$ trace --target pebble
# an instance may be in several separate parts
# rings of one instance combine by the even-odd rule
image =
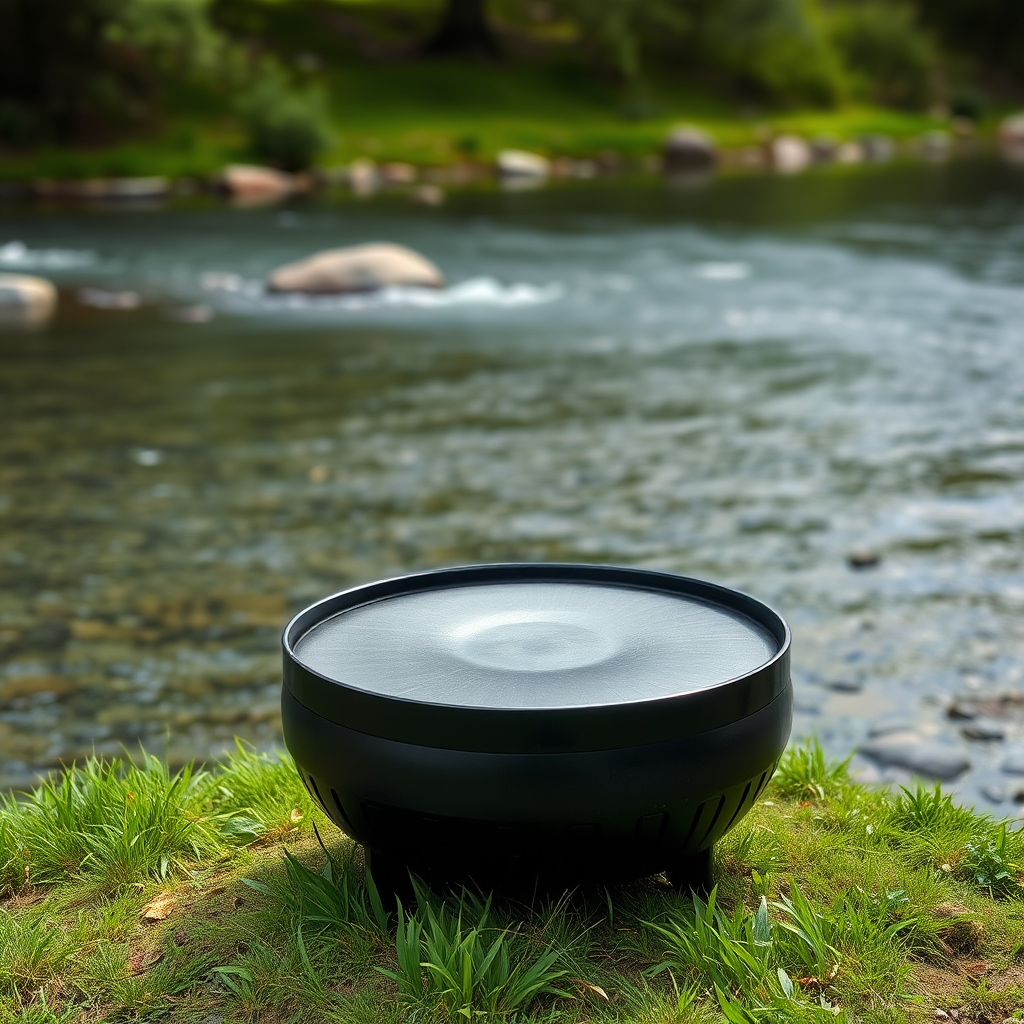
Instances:
[[[912,717],[890,716],[876,720],[870,726],[868,732],[870,739],[898,732],[912,731],[917,723]]]
[[[874,567],[880,564],[881,560],[881,556],[876,552],[869,549],[856,549],[849,554],[847,560],[848,565],[854,569],[861,569]]]
[[[1004,802],[1008,796],[1008,791],[1006,785],[999,781],[992,781],[982,784],[979,788],[980,792],[993,803],[998,804]]]
[[[915,737],[904,740],[882,740],[861,745],[860,752],[885,765],[904,768],[914,773],[944,779],[956,778],[971,767],[971,761],[959,751],[937,743],[922,741]]]
[[[950,719],[965,720],[974,720],[977,716],[977,710],[970,704],[959,702],[955,702],[948,708],[947,715]]]
[[[1008,753],[1001,766],[1003,772],[1009,774],[1024,775],[1024,749],[1018,749]]]
[[[966,739],[988,741],[1005,739],[1005,729],[1001,724],[995,721],[978,719],[960,728],[960,732]]]
[[[864,683],[860,680],[852,679],[840,679],[831,681],[826,684],[828,688],[836,692],[845,693],[858,693],[862,691]]]

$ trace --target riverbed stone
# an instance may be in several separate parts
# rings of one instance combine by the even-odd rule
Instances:
[[[868,730],[868,738],[875,738],[901,732],[913,731],[916,723],[910,716],[892,715],[879,718],[871,723]]]
[[[892,737],[867,742],[859,747],[860,752],[884,765],[903,768],[915,774],[930,776],[940,779],[952,779],[967,771],[971,765],[970,759],[954,748],[916,737]]]
[[[0,274],[0,324],[8,323],[30,325],[41,325],[52,317],[57,305],[57,292],[55,286],[47,280],[36,276],[19,274]]]
[[[976,719],[961,727],[960,732],[967,739],[982,741],[996,741],[1005,739],[1005,728],[1000,722],[990,719]]]
[[[831,690],[838,693],[856,694],[862,691],[864,685],[862,680],[851,678],[841,678],[830,680],[826,685]]]
[[[1019,748],[1008,751],[1002,763],[1001,766],[1002,771],[1008,774],[1019,775],[1024,775],[1024,748]]]
[[[872,568],[880,564],[881,560],[880,554],[868,548],[859,548],[850,552],[847,558],[847,563],[851,568],[858,569]]]
[[[500,176],[504,178],[524,178],[541,179],[546,178],[550,175],[551,169],[550,161],[542,155],[520,150],[504,150],[498,153],[496,160],[496,167]]]
[[[679,126],[671,131],[665,140],[662,149],[663,169],[670,174],[709,170],[714,167],[717,160],[717,150],[713,141],[706,133],[692,126]]]
[[[267,277],[267,286],[270,291],[312,294],[338,294],[368,292],[391,286],[444,288],[444,278],[437,266],[420,254],[403,246],[390,243],[372,243],[364,245],[328,250],[279,268]]]

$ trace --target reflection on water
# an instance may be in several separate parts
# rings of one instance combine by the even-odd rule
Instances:
[[[1024,647],[1024,176],[981,162],[717,182],[702,190],[600,183],[528,194],[463,194],[439,210],[405,208],[400,199],[251,211],[203,208],[150,212],[9,214],[0,224],[0,268],[45,272],[64,287],[61,318],[46,334],[0,336],[0,700],[0,782],[18,783],[57,760],[139,741],[180,758],[220,751],[236,732],[269,746],[277,735],[280,627],[300,605],[346,585],[421,567],[490,560],[596,560],[669,569],[742,587],[775,604],[794,625],[800,730],[815,728],[837,751],[862,741],[873,718],[904,712],[918,731],[957,736],[942,714],[947,695],[965,690],[1021,691]],[[324,247],[381,239],[413,245],[443,267],[450,290],[346,299],[264,297],[258,283],[273,266]],[[1011,721],[1002,746],[960,743],[983,780],[1021,736]],[[139,295],[138,308],[102,309],[75,301],[77,288]],[[855,547],[879,552],[878,567],[854,572],[845,559]]]

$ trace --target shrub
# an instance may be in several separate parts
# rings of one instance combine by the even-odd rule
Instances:
[[[259,81],[245,93],[239,104],[239,114],[247,134],[249,148],[255,157],[288,171],[305,170],[312,166],[317,156],[329,145],[331,134],[326,102],[323,92],[315,87],[301,90],[289,84],[282,74],[271,65],[265,64],[261,70]]]
[[[930,97],[932,76],[936,66],[936,54],[930,39],[917,24],[913,9],[902,4],[866,3],[836,8],[830,19],[830,36],[859,92],[867,99],[907,107],[922,107]]]

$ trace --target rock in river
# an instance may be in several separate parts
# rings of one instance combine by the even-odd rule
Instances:
[[[52,316],[57,303],[57,293],[53,284],[45,279],[29,275],[15,274],[0,274],[0,323],[12,323],[29,325],[42,324]]]
[[[952,779],[970,768],[970,761],[956,749],[934,742],[925,742],[916,737],[900,738],[892,737],[869,742],[859,747],[861,753],[885,765],[904,768],[914,773],[944,779]]]
[[[404,286],[434,288],[444,288],[444,280],[440,271],[433,263],[411,249],[391,243],[374,243],[358,246],[328,250],[279,268],[268,275],[267,286],[270,291],[315,294],[341,294],[373,291],[388,286]]]

